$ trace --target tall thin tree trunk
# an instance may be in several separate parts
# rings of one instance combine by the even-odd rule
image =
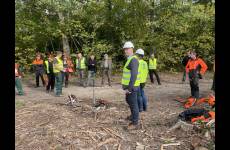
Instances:
[[[63,51],[68,55],[70,55],[70,48],[68,40],[68,38],[63,32],[62,34],[62,39],[63,47]],[[64,24],[64,17],[62,13],[60,12],[58,12],[58,14],[61,24]]]

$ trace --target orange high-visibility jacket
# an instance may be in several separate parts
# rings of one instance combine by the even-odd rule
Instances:
[[[68,72],[74,72],[74,66],[71,59],[67,59]]]
[[[200,71],[201,75],[205,75],[204,74],[206,71],[208,67],[207,66],[204,61],[200,58],[198,58],[194,60],[190,59],[187,64],[186,66],[186,70],[187,74],[190,70],[193,70],[197,68],[199,64],[201,66],[201,70]]]
[[[15,77],[21,76],[21,74],[19,70],[19,64],[15,63]]]
[[[43,60],[41,59],[39,60],[35,59],[32,64],[35,65],[42,65],[43,64]]]

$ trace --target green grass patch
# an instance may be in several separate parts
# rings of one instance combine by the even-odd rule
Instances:
[[[25,102],[24,101],[16,100],[15,105],[16,110],[17,109],[22,107],[25,106]]]

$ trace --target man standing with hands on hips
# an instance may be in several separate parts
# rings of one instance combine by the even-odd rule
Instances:
[[[128,129],[130,130],[134,129],[138,129],[139,111],[137,97],[137,91],[139,90],[140,82],[140,77],[139,62],[137,57],[133,52],[134,46],[132,42],[129,41],[125,43],[123,47],[127,60],[125,64],[123,69],[122,82],[122,87],[126,94],[126,101],[128,104],[130,108],[131,114],[132,115],[127,118],[132,122],[130,124],[129,122]]]

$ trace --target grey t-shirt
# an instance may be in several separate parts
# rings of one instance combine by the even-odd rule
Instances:
[[[108,63],[108,59],[105,59],[104,64],[104,68],[108,68],[109,67]]]

